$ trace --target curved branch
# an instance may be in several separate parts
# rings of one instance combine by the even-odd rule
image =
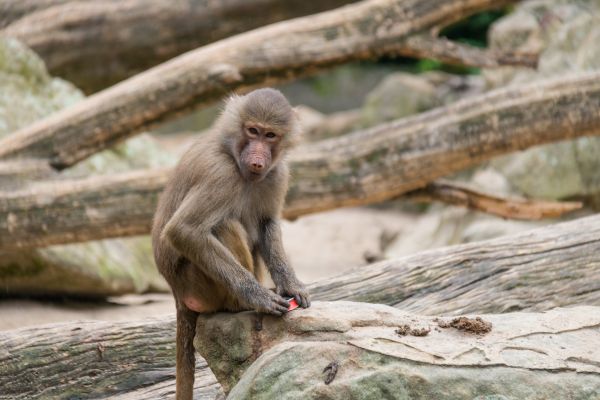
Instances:
[[[530,53],[520,53],[505,51],[485,49],[472,46],[452,41],[442,37],[435,37],[430,34],[420,34],[411,36],[405,40],[405,46],[397,52],[401,55],[416,58],[430,58],[451,64],[455,64],[475,67],[488,68],[494,68],[505,65],[520,66],[531,68],[536,68],[538,61],[538,55]]]
[[[199,0],[126,0],[110,1],[36,0],[38,4],[23,0],[15,1],[9,0],[10,5],[0,3],[0,26],[7,25],[0,33],[20,40],[41,56],[51,73],[68,79],[87,93],[93,93],[181,54],[212,42],[265,25],[287,19],[320,12],[342,6],[355,0],[326,0],[316,1],[294,0],[233,0],[221,1]]]
[[[555,218],[583,207],[583,202],[561,202],[497,196],[475,190],[463,184],[447,181],[437,181],[429,184],[425,187],[405,194],[404,197],[410,200],[420,202],[429,202],[438,201],[453,205],[460,206],[505,218],[527,220],[537,220],[545,218]]]

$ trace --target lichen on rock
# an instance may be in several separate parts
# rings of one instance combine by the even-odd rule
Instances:
[[[0,285],[4,293],[24,295],[73,295],[91,297],[101,297],[126,293],[138,293],[157,290],[162,291],[168,290],[166,284],[158,274],[154,265],[149,237],[135,237],[65,245],[14,252],[2,252],[0,259]],[[4,137],[27,125],[80,101],[85,97],[81,91],[67,81],[49,75],[42,60],[32,51],[14,39],[0,37],[0,137]],[[148,135],[141,135],[96,155],[60,175],[77,176],[124,171],[131,169],[172,164],[175,160],[162,152]],[[27,184],[27,177],[20,176],[22,186]]]

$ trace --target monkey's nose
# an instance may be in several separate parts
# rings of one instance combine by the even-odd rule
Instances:
[[[257,172],[261,172],[263,170],[264,166],[264,164],[259,162],[254,162],[250,164],[253,171]]]

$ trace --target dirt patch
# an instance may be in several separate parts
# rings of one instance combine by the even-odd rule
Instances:
[[[429,328],[412,328],[408,325],[402,325],[397,330],[396,328],[395,333],[401,336],[411,335],[412,336],[426,336],[429,334],[430,330]]]
[[[439,327],[444,328],[453,328],[470,333],[477,334],[481,335],[489,333],[492,329],[492,324],[489,322],[484,320],[480,317],[473,318],[463,317],[455,318],[449,322],[438,319],[436,321]]]

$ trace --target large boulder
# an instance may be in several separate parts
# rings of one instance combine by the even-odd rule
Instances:
[[[489,35],[489,41],[491,49],[540,53],[538,69],[506,67],[483,70],[483,76],[489,89],[592,70],[600,69],[600,48],[597,44],[600,37],[600,0],[531,0],[518,3],[513,11],[492,25]],[[469,181],[477,187],[495,194],[513,194],[527,197],[553,200],[581,198],[596,209],[600,209],[600,141],[597,136],[539,146],[497,158],[473,173],[463,173],[459,178]],[[387,257],[396,257],[425,249],[486,239],[511,234],[556,221],[546,220],[537,222],[511,221],[463,209],[436,206],[429,209],[425,216],[413,226],[411,235],[401,235],[386,251]]]
[[[580,307],[568,309],[557,309],[544,313],[517,313],[454,318],[416,316],[388,306],[347,302],[315,302],[310,309],[293,311],[281,318],[262,316],[252,312],[232,314],[226,313],[202,316],[198,319],[195,345],[231,399],[413,399],[461,400],[466,399],[600,399],[600,309],[596,307]]]
[[[168,288],[154,266],[150,243],[147,237],[96,241],[80,244],[66,245],[15,252],[0,252],[0,286],[5,294],[30,295],[70,295],[100,297],[135,292],[164,291]],[[42,61],[36,54],[14,39],[0,38],[0,137],[7,136],[18,129],[83,99],[84,95],[70,83],[49,75]],[[146,135],[142,135],[94,156],[61,175],[78,176],[88,174],[114,172],[137,168],[165,165],[174,162]],[[14,185],[24,185],[29,181],[29,176],[19,176]],[[10,190],[10,186],[4,185],[0,190]]]
[[[516,85],[536,80],[600,69],[600,1],[533,0],[518,4],[514,12],[503,18],[492,27],[490,34],[491,48],[524,51],[541,52],[537,70],[518,68],[506,68],[484,71],[488,84],[492,86]],[[560,199],[572,197],[590,198],[592,205],[600,206],[600,138],[582,138],[572,141],[536,147],[517,154],[500,157],[492,165],[505,176],[516,190],[528,196],[549,199]]]

